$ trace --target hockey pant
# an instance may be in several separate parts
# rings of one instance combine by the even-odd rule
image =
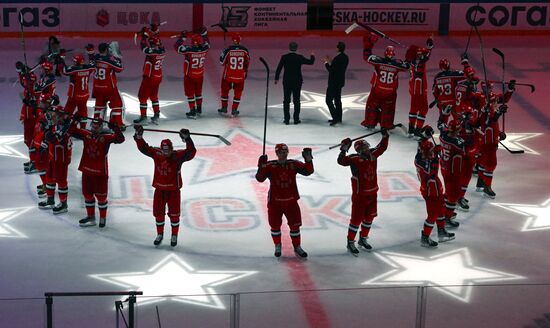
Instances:
[[[200,107],[202,104],[202,97],[203,77],[195,78],[190,77],[185,75],[184,80],[184,92],[187,98],[190,110],[192,111],[198,106]]]
[[[82,191],[85,202],[87,216],[91,218],[95,216],[95,203],[97,198],[97,200],[100,218],[106,218],[107,214],[108,200],[107,201],[108,191],[108,176],[95,176],[82,172]]]
[[[423,196],[426,206],[427,213],[427,217],[424,223],[423,229],[423,233],[426,237],[430,235],[435,224],[437,221],[437,228],[445,228],[445,204],[443,196],[433,197],[427,197]]]
[[[302,223],[301,220],[301,212],[297,200],[293,200],[291,201],[272,201],[268,202],[268,219],[271,230],[272,239],[275,245],[281,244],[281,232],[282,220],[283,214],[286,218],[290,229],[290,236],[294,247],[301,245],[300,227]]]
[[[229,90],[232,89],[234,90],[234,94],[233,101],[231,109],[233,111],[238,109],[240,103],[241,97],[244,87],[244,81],[238,82],[239,83],[231,82],[227,81],[226,79],[222,79],[221,84],[221,107],[228,109],[229,94]]]
[[[452,173],[448,170],[442,169],[442,174],[445,187],[444,201],[445,203],[445,218],[451,218],[454,216],[457,202],[460,197],[461,191],[461,186],[460,182],[461,174],[460,172]]]
[[[361,125],[368,127],[375,127],[379,123],[382,128],[388,129],[394,126],[394,121],[397,93],[390,94],[377,95],[371,92],[368,97],[366,105],[365,118]]]
[[[158,92],[162,77],[143,77],[138,93],[138,97],[140,105],[140,116],[146,116],[147,108],[147,100],[150,99],[152,103],[153,112],[156,113],[160,112]]]
[[[496,168],[497,164],[497,154],[498,144],[484,144],[481,149],[481,156],[479,162],[478,178],[481,178],[485,186],[492,186],[493,173]]]
[[[95,88],[94,93],[96,98],[95,105],[94,118],[99,118],[104,119],[106,110],[108,104],[111,110],[109,122],[121,126],[123,125],[123,103],[120,95],[118,89],[110,89],[104,90]]]
[[[57,188],[60,202],[66,202],[68,195],[68,169],[70,162],[55,162],[54,160],[50,160],[48,166],[46,176],[46,193],[48,198],[52,198],[55,196],[56,184]]]
[[[352,202],[351,217],[347,236],[349,241],[355,240],[356,235],[360,225],[361,227],[360,236],[363,238],[367,238],[369,234],[373,220],[377,215],[377,194],[369,195],[362,195],[352,194]]]
[[[75,114],[75,109],[79,116],[84,117],[88,117],[87,102],[89,98],[89,95],[79,97],[69,97],[65,106],[64,111],[70,114]],[[86,129],[87,120],[86,118],[82,118],[80,122],[80,129]]]
[[[157,234],[163,234],[164,231],[166,208],[168,208],[168,216],[171,222],[171,231],[172,235],[178,235],[180,219],[180,206],[181,194],[180,190],[163,190],[155,189],[153,201],[153,214],[155,218]]]

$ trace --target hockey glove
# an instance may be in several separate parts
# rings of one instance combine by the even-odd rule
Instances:
[[[444,115],[449,115],[451,112],[453,107],[452,105],[448,105],[443,108],[442,113]]]
[[[429,37],[426,42],[426,45],[428,49],[432,49],[434,46],[434,41],[432,37]]]
[[[265,155],[261,155],[258,160],[258,167],[260,167],[266,164],[268,160],[268,156],[264,154]]]
[[[189,32],[185,30],[181,32],[180,33],[179,38],[183,40],[185,40],[187,37],[188,33]]]
[[[436,145],[434,148],[434,153],[436,154],[440,154],[442,151],[442,146],[440,145]]]
[[[343,152],[347,152],[351,146],[352,144],[352,142],[350,138],[345,138],[347,139],[343,139],[341,142],[340,150]]]
[[[469,62],[469,58],[467,53],[465,53],[461,55],[461,64],[464,65],[468,64]]]
[[[509,81],[508,84],[508,89],[511,91],[515,90],[516,80],[513,79]]]
[[[302,152],[302,155],[305,161],[307,162],[311,162],[313,158],[312,153],[312,149],[310,148],[304,148]]]
[[[426,137],[427,138],[431,138],[429,137],[433,136],[434,132],[433,128],[429,125],[425,125],[421,130],[422,135]]]
[[[206,26],[203,25],[200,29],[199,32],[202,37],[206,37],[207,35],[207,30]]]
[[[144,129],[143,131],[143,126],[139,125],[134,125],[135,132],[135,136],[139,138],[141,138],[143,135]]]
[[[94,52],[94,48],[93,44],[90,43],[86,45],[85,48],[87,53],[89,54],[93,54]]]
[[[506,133],[501,131],[500,133],[499,131],[499,140],[501,141],[505,140],[507,136]]]
[[[508,106],[505,104],[501,104],[503,105],[500,105],[497,111],[498,114],[501,115],[507,112],[507,110]]]
[[[183,141],[187,141],[190,137],[190,131],[188,129],[184,129],[184,128],[180,130],[179,134]]]

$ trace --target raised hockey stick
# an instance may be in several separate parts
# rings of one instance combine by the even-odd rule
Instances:
[[[270,70],[268,65],[264,58],[260,57],[259,59],[265,67],[266,71],[266,92],[265,101],[264,120],[263,141],[262,155],[265,155],[266,135],[267,127],[267,119],[268,101],[269,81]]]
[[[514,154],[523,154],[525,151],[523,149],[513,150],[509,148],[503,143],[500,140],[499,142],[509,153]]]
[[[381,130],[374,131],[364,135],[351,139],[351,142],[370,136],[383,132],[382,128]],[[341,146],[343,144],[341,143],[334,145],[329,147],[328,149],[330,150]],[[401,123],[397,123],[399,124],[396,124],[390,129],[387,130],[391,130],[397,127],[401,127],[402,125]]]
[[[502,76],[501,80],[502,90],[502,94],[504,97],[505,91],[505,57],[503,52],[496,48],[492,48],[493,52],[494,52],[500,57],[502,65]],[[502,127],[503,133],[505,130],[505,113],[503,113],[502,116]]]
[[[380,37],[385,39],[398,45],[402,47],[406,47],[405,45],[392,38],[388,36],[384,33],[376,29],[365,24],[360,23],[355,21],[352,25],[351,25],[345,30],[346,34],[348,34],[356,28],[360,26],[369,31],[379,36]]]
[[[474,30],[474,25],[472,24],[468,37],[467,43],[464,51],[463,54],[467,54],[469,47],[470,42],[472,34]],[[477,6],[478,8],[480,4],[479,0],[476,5],[476,10],[474,14],[474,18],[473,20],[475,23],[477,16],[477,12],[478,14]]]
[[[223,137],[224,136],[213,134],[200,133],[194,132],[190,132],[190,135],[204,136],[209,137],[215,137],[219,139],[225,144],[229,146],[232,143]],[[143,128],[144,131],[158,132],[169,133],[179,134],[181,132],[179,131],[169,130],[153,129],[147,128]],[[138,125],[140,124],[134,124],[134,126]]]

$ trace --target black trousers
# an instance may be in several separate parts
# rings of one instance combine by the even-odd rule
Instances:
[[[300,117],[300,111],[301,105],[300,101],[301,95],[301,85],[297,86],[293,86],[283,85],[284,97],[283,101],[284,119],[285,123],[288,123],[290,119],[290,102],[292,96],[292,101],[294,106],[293,121],[299,121]]]
[[[334,122],[342,122],[342,111],[343,111],[342,107],[341,96],[342,88],[328,85],[325,99],[331,115]]]

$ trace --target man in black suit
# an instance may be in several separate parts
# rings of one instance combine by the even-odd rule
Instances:
[[[276,70],[275,79],[275,85],[278,82],[281,71],[284,67],[283,83],[284,97],[283,103],[284,117],[284,123],[288,126],[290,119],[290,103],[291,95],[294,106],[294,115],[293,113],[294,124],[300,124],[301,122],[299,117],[300,113],[300,106],[301,88],[303,81],[301,69],[302,64],[311,65],[315,62],[315,57],[313,51],[310,55],[310,59],[305,58],[303,55],[296,53],[298,46],[296,42],[290,42],[289,47],[290,52],[282,56]]]
[[[326,103],[333,118],[329,121],[331,127],[342,122],[342,110],[341,93],[342,89],[345,84],[345,74],[349,61],[348,56],[344,53],[345,49],[345,44],[342,42],[337,43],[338,55],[331,61],[329,56],[325,57],[325,66],[329,73],[328,84],[326,95]]]

